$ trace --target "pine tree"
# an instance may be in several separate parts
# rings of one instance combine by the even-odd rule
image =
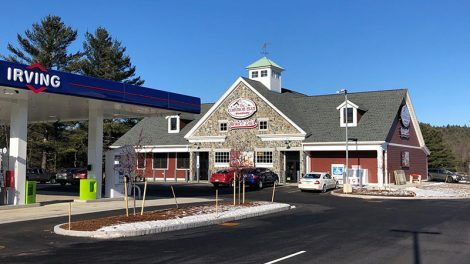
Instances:
[[[80,51],[69,55],[68,50],[71,43],[76,40],[77,35],[77,31],[66,25],[62,22],[61,17],[49,15],[38,23],[34,23],[31,29],[25,31],[24,36],[17,34],[17,40],[19,44],[18,48],[14,47],[11,43],[8,43],[7,48],[11,53],[10,55],[1,57],[9,61],[26,64],[40,63],[46,68],[54,68],[58,70],[66,70],[68,65],[72,62],[78,60],[81,56]]]
[[[60,17],[49,15],[43,19],[38,23],[33,23],[32,28],[25,31],[24,36],[17,34],[18,48],[14,47],[10,42],[6,47],[11,54],[1,57],[9,61],[25,64],[39,63],[46,68],[53,68],[58,70],[67,71],[70,64],[78,60],[83,55],[79,52],[73,53],[68,53],[69,46],[77,37],[77,31],[68,26],[66,26]],[[53,154],[54,164],[56,163],[57,151],[54,137],[56,134],[56,125],[45,123],[28,125],[28,166],[46,168],[48,161],[48,154]]]
[[[99,26],[95,31],[94,35],[88,32],[85,34],[86,40],[83,44],[84,54],[84,58],[74,64],[74,70],[84,75],[101,78],[137,85],[141,85],[145,82],[139,76],[135,76],[136,67],[131,64],[130,56],[125,55],[126,48],[122,46],[120,42],[112,38],[106,29]]]
[[[443,138],[442,132],[428,124],[421,123],[420,126],[426,145],[431,152],[430,156],[428,158],[428,164],[429,168],[434,168],[445,167],[451,169],[455,169],[457,164],[456,159],[450,148],[444,143]]]

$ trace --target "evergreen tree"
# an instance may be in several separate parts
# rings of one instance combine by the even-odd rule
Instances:
[[[431,153],[428,159],[428,164],[429,168],[433,168],[444,167],[451,169],[455,169],[457,164],[456,159],[450,148],[444,143],[443,138],[442,132],[428,124],[421,123],[420,126],[426,145],[430,149]]]
[[[84,54],[84,58],[74,64],[73,70],[85,75],[112,80],[137,85],[141,85],[145,82],[139,76],[135,76],[136,67],[131,64],[130,56],[125,55],[126,48],[121,46],[121,42],[113,39],[105,28],[100,27],[95,30],[94,35],[88,32],[85,34],[86,40],[83,44]]]
[[[54,68],[58,70],[66,71],[71,63],[78,60],[83,55],[79,52],[69,54],[68,50],[71,43],[76,40],[77,34],[77,30],[65,25],[60,17],[49,15],[43,19],[38,23],[33,23],[32,28],[25,31],[24,36],[17,34],[18,48],[9,43],[7,48],[11,54],[6,56],[0,56],[9,61],[26,64],[40,63],[46,68]],[[28,166],[33,167],[50,168],[55,169],[57,154],[56,144],[57,128],[61,126],[57,125],[46,123],[28,125]],[[51,157],[54,163],[47,165]]]
[[[72,62],[78,60],[81,56],[80,51],[69,55],[68,50],[71,43],[76,40],[77,35],[77,31],[68,26],[63,23],[60,17],[49,15],[39,23],[35,23],[32,25],[32,29],[25,31],[24,36],[17,34],[17,40],[19,44],[18,48],[14,47],[11,43],[8,43],[7,48],[11,53],[10,55],[1,57],[9,61],[26,64],[40,63],[46,68],[54,68],[58,70],[66,70],[68,65]]]

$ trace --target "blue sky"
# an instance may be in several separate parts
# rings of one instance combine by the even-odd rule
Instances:
[[[202,97],[202,102],[215,102],[239,76],[247,76],[245,67],[261,57],[260,51],[263,43],[268,41],[268,57],[286,69],[283,75],[283,86],[311,95],[335,93],[339,89],[347,88],[350,92],[403,88],[408,88],[420,121],[438,125],[457,124],[470,126],[470,1],[433,1],[427,0],[361,1],[357,0],[293,1],[262,0],[252,1],[189,0],[147,1],[61,1],[44,0],[40,1],[3,1],[0,19],[0,53],[5,55],[7,42],[16,44],[16,34],[23,32],[48,14],[61,16],[66,24],[79,30],[79,38],[70,51],[80,50],[86,31],[94,31],[99,25],[107,28],[114,37],[122,42],[137,68],[137,72],[146,82],[144,86]]]

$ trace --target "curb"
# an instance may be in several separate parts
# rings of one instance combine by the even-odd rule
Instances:
[[[341,197],[353,198],[369,200],[371,199],[392,200],[461,200],[470,199],[470,197],[415,197],[406,197],[386,196],[362,195],[346,194],[341,194],[333,192],[331,192],[331,195]]]
[[[208,220],[202,220],[184,224],[178,223],[174,223],[164,226],[151,228],[143,230],[112,231],[79,231],[63,229],[59,226],[66,224],[65,223],[54,226],[54,231],[56,234],[69,236],[82,237],[88,237],[102,239],[107,239],[125,237],[141,236],[145,235],[154,234],[173,231],[194,228],[212,225],[222,224],[222,223],[260,216],[285,211],[291,209],[291,205],[287,204],[277,204],[282,206],[281,207],[259,211],[254,213],[246,213],[234,216],[223,216],[219,218],[215,218]]]
[[[36,203],[20,205],[2,205],[0,206],[0,210],[8,210],[12,209],[29,208],[37,207],[41,206],[39,202],[36,202]]]

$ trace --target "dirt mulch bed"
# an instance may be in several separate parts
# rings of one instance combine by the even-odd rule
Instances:
[[[175,219],[199,214],[214,213],[215,211],[215,205],[212,203],[207,205],[195,206],[184,206],[179,208],[167,209],[145,212],[141,216],[139,207],[135,216],[130,213],[128,217],[121,215],[87,220],[72,222],[70,229],[77,231],[95,231],[103,227],[136,222],[153,221]],[[233,207],[233,203],[227,202],[220,202],[218,211],[220,212],[227,211],[229,207]],[[251,207],[259,205],[259,202],[245,202],[245,204],[237,205],[235,207]],[[69,229],[68,223],[60,226],[63,229]]]
[[[359,195],[377,196],[396,197],[415,197],[416,195],[414,192],[402,190],[391,190],[393,191],[388,190],[368,189],[363,188],[361,189],[354,189],[353,188],[352,193],[348,193],[346,194]],[[340,194],[343,194],[343,191],[344,190],[340,189],[333,192]]]

